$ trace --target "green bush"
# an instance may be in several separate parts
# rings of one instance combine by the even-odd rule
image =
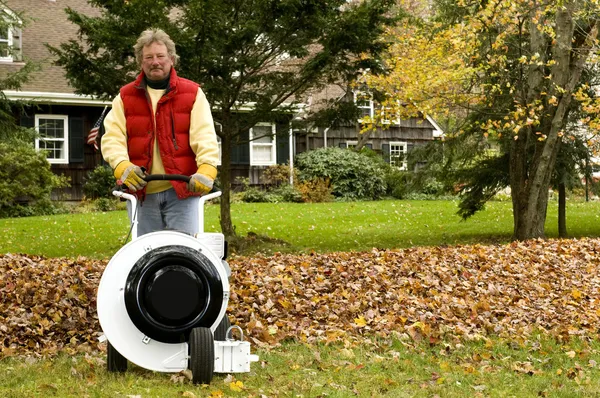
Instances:
[[[443,183],[434,177],[428,177],[425,178],[422,184],[421,193],[428,195],[437,196],[441,195],[445,193],[445,187]]]
[[[106,198],[102,197],[94,201],[94,206],[95,210],[103,212],[116,210],[119,202],[119,199],[115,198]]]
[[[329,179],[333,194],[336,198],[345,200],[378,199],[386,193],[385,172],[380,166],[380,161],[364,154],[345,149],[335,148],[322,148],[299,154],[296,162],[299,172],[300,181],[308,181],[320,179]]]
[[[408,192],[410,188],[410,172],[402,171],[396,168],[390,167],[385,177],[387,190],[386,191],[387,195],[397,199],[404,199]]]
[[[83,186],[83,190],[86,197],[90,199],[105,198],[112,198],[112,191],[116,184],[116,180],[112,170],[109,166],[98,165],[94,170],[88,172]]]
[[[282,201],[285,202],[300,203],[304,202],[302,193],[295,187],[289,184],[285,184],[278,187],[272,190],[271,193],[277,196],[281,197]]]
[[[243,192],[242,201],[250,203],[274,203],[284,201],[281,197],[265,190],[259,188],[253,187],[249,187]]]
[[[51,194],[54,189],[69,186],[66,177],[54,175],[44,154],[35,150],[31,143],[14,140],[9,143],[0,141],[0,217],[18,217],[23,216],[57,214],[64,211],[59,205],[51,200]]]

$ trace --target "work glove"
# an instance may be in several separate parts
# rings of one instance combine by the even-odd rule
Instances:
[[[145,175],[144,171],[139,167],[128,161],[121,161],[117,166],[114,171],[114,175],[117,180],[117,184],[122,185],[126,185],[130,192],[135,192],[141,190],[146,186],[147,182],[143,179]]]
[[[202,164],[198,169],[196,173],[192,175],[190,180],[188,183],[188,189],[192,192],[198,192],[204,194],[208,193],[213,187],[214,179],[216,178],[217,170],[215,167],[207,164]]]

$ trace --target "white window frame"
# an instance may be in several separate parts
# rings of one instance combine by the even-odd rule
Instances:
[[[357,146],[358,143],[359,142],[355,140],[355,141],[350,140],[345,142],[346,146],[346,149],[351,149]]]
[[[394,141],[389,143],[389,147],[390,165],[396,167],[401,170],[407,170],[408,166],[406,156],[408,152],[408,146],[407,142],[403,141]],[[394,161],[393,156],[397,156],[396,155],[393,150],[393,146],[403,146],[404,151],[398,151],[398,153],[402,153],[403,157],[401,165],[396,164],[396,161]]]
[[[217,166],[223,165],[222,164],[222,142],[221,138],[217,135],[218,153]]]
[[[254,128],[250,128],[249,134],[250,142],[250,166],[268,166],[277,164],[276,151],[276,128],[275,124],[269,123],[257,123],[256,126],[270,126],[272,131],[271,137],[272,139],[271,143],[258,143],[254,141],[255,138],[259,138],[264,136],[254,137]],[[256,160],[254,158],[254,149],[259,147],[270,147],[271,151],[271,158],[272,160],[268,162]]]
[[[51,120],[64,120],[64,136],[61,140],[56,138],[44,139],[36,136],[35,143],[35,149],[40,152],[40,141],[60,141],[64,142],[64,148],[63,157],[59,159],[51,158],[47,158],[50,164],[69,164],[69,124],[68,115],[55,115],[35,114],[35,128],[39,135],[40,119]]]
[[[0,56],[0,61],[5,62],[12,62],[13,58],[10,51],[13,46],[13,39],[12,30],[9,26],[7,30],[8,32],[8,38],[6,39],[0,39],[0,43],[6,43],[7,45],[8,52],[8,56],[4,57],[5,56]]]
[[[7,43],[8,53],[7,57],[0,56],[0,62],[14,62],[14,58],[12,52],[15,42],[14,44],[13,30],[14,26],[9,25],[7,29],[7,39],[0,41],[1,42]],[[0,17],[4,18],[6,22],[10,22],[8,18],[13,18],[19,26],[21,22],[13,12],[8,9],[0,9]]]
[[[369,117],[370,117],[372,121],[374,117],[374,104],[372,95],[360,90],[357,90],[353,92],[353,100],[357,107],[357,108],[362,109],[368,109],[369,111]],[[362,95],[366,96],[368,94],[369,98],[369,105],[367,106],[362,105],[358,105],[357,101],[357,97],[358,95]],[[361,123],[365,120],[362,117],[358,119],[359,124],[360,123]]]

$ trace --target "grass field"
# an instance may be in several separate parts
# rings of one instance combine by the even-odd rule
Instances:
[[[280,346],[269,348],[253,346],[252,351],[260,356],[260,362],[252,365],[251,373],[235,375],[215,375],[211,386],[195,386],[182,374],[163,374],[151,372],[132,365],[126,374],[110,374],[106,371],[103,353],[65,353],[55,358],[43,359],[17,357],[0,359],[0,396],[16,397],[348,397],[600,397],[600,343],[596,340],[586,341],[575,338],[560,342],[543,335],[529,338],[517,337],[513,339],[487,338],[474,341],[414,342],[408,338],[329,345],[286,342]],[[380,248],[400,248],[421,245],[448,245],[474,243],[501,243],[509,241],[512,231],[511,202],[491,202],[484,211],[464,223],[456,214],[456,203],[449,201],[380,201],[376,202],[314,204],[234,204],[231,210],[238,234],[245,236],[252,232],[273,238],[273,242],[246,248],[245,254],[261,251],[309,252],[358,251]],[[0,253],[19,252],[54,257],[82,255],[101,259],[108,258],[123,245],[128,229],[125,211],[0,220]],[[600,236],[600,203],[573,202],[568,204],[567,219],[570,237]],[[218,231],[218,205],[207,207],[207,231]],[[550,203],[546,232],[549,237],[556,237],[556,203]]]
[[[447,397],[451,398],[476,397],[600,397],[600,377],[597,363],[600,344],[596,341],[588,343],[574,341],[566,346],[540,337],[529,341],[508,341],[492,340],[430,346],[424,343],[415,345],[402,341],[372,343],[355,346],[333,345],[306,345],[291,343],[267,351],[259,349],[260,362],[254,364],[250,373],[234,375],[216,374],[209,386],[194,386],[184,375],[155,373],[132,365],[125,374],[111,374],[106,372],[102,357],[98,355],[62,355],[52,360],[25,360],[14,358],[0,360],[0,395],[7,398],[34,397],[189,397]]]
[[[276,251],[295,252],[363,251],[373,248],[402,248],[414,246],[445,245],[476,243],[508,243],[512,234],[512,211],[510,202],[490,202],[484,210],[465,222],[456,215],[457,203],[452,201],[398,201],[388,200],[369,202],[341,202],[321,204],[295,204],[291,203],[269,204],[236,203],[232,205],[232,218],[238,234],[244,237],[250,232],[266,236],[275,240],[267,243],[259,239],[254,246],[245,247],[242,254],[252,254],[259,251],[268,253]],[[101,213],[72,214],[47,217],[34,217],[0,220],[0,253],[17,252],[57,257],[87,256],[93,258],[109,258],[123,245],[128,232],[128,220],[124,211]],[[571,202],[567,209],[567,225],[570,237],[600,236],[600,202]],[[208,205],[206,212],[206,231],[219,231],[218,205]],[[556,203],[551,202],[548,212],[546,231],[548,237],[557,237]]]

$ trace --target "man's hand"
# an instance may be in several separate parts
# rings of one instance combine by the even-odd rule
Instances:
[[[147,182],[143,179],[145,175],[141,168],[128,161],[121,161],[117,166],[114,171],[114,177],[118,180],[117,184],[125,184],[131,192],[135,192],[142,189],[146,186]]]
[[[209,192],[213,187],[214,180],[216,176],[217,171],[212,165],[204,164],[199,167],[197,172],[191,176],[191,178],[188,184],[188,189],[192,192],[199,192],[205,194]]]

